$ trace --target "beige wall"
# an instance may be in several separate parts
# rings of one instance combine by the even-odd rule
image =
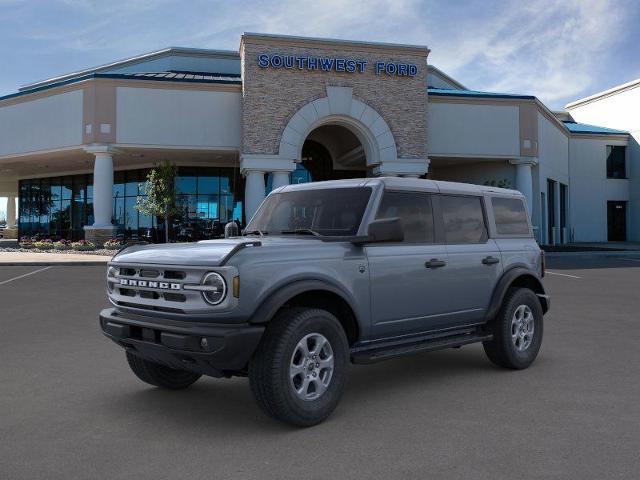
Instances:
[[[244,154],[277,154],[282,133],[293,114],[309,102],[327,96],[327,86],[352,87],[354,98],[363,102],[378,112],[388,124],[395,141],[399,158],[426,159],[426,119],[427,97],[426,90],[427,50],[411,50],[400,48],[374,48],[368,45],[354,44],[345,45],[307,42],[301,42],[297,39],[275,41],[256,37],[243,37],[241,52],[243,73],[242,150]],[[262,68],[258,66],[258,54],[272,54],[337,57],[369,61],[365,73],[345,73],[278,68]],[[410,63],[418,65],[418,74],[414,77],[395,77],[374,74],[375,61]]]
[[[55,95],[51,95],[31,100],[27,99],[19,102],[0,105],[0,156],[73,146],[82,144],[83,100],[83,90],[74,90]]]

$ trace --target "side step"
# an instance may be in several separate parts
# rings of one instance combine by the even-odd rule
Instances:
[[[471,333],[458,334],[428,339],[403,345],[395,345],[387,347],[373,347],[370,349],[362,349],[352,350],[351,355],[351,359],[354,364],[368,364],[390,359],[419,353],[463,346],[468,344],[487,341],[492,339],[492,335],[476,331]]]

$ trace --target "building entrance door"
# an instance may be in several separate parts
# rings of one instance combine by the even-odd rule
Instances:
[[[627,232],[626,222],[627,212],[627,202],[623,201],[607,201],[608,241],[627,241],[626,231]]]

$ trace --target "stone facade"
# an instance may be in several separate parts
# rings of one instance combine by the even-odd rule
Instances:
[[[376,111],[388,124],[396,143],[398,159],[426,159],[427,58],[428,50],[424,47],[409,48],[402,46],[368,44],[291,38],[291,39],[248,34],[243,37],[240,48],[243,79],[242,154],[278,155],[282,133],[292,116],[302,107],[312,101],[327,96],[327,86],[349,87],[353,89],[353,98],[361,101]],[[259,67],[258,58],[260,54],[340,58],[367,61],[364,73],[353,73],[292,68]],[[375,73],[375,64],[380,61],[401,64],[415,64],[418,70],[414,76],[400,76]]]

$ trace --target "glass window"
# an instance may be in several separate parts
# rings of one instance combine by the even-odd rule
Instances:
[[[491,199],[493,210],[497,233],[501,235],[529,235],[529,228],[526,209],[522,200],[518,198],[504,198],[494,197]]]
[[[213,176],[199,176],[197,182],[197,192],[200,194],[218,194],[220,184],[219,177]],[[195,193],[195,189],[191,192],[186,193]]]
[[[137,169],[133,171],[129,171],[125,172],[126,176],[126,181],[124,187],[125,188],[124,192],[125,196],[138,196],[138,174]]]
[[[484,220],[481,197],[446,195],[440,196],[440,203],[444,225],[445,233],[445,242],[451,244],[458,244],[481,243],[485,242],[488,237]]]
[[[423,193],[401,192],[393,192],[389,191],[384,193],[376,218],[388,218],[399,217],[403,223],[404,231],[404,241],[407,243],[434,243],[434,225],[431,201],[431,195]]]
[[[626,155],[626,146],[607,146],[607,178],[619,179],[623,179],[627,177],[626,172],[626,163],[625,159]]]
[[[180,194],[195,194],[197,191],[197,176],[189,176],[181,174],[175,178],[175,183],[176,191]]]
[[[125,194],[125,172],[119,171],[114,173],[113,194],[114,198],[123,198]]]
[[[268,234],[302,234],[315,232],[321,235],[332,236],[351,236],[357,233],[365,209],[371,194],[371,188],[332,188],[301,191],[282,192],[268,197],[247,227],[248,231],[258,230]]]

